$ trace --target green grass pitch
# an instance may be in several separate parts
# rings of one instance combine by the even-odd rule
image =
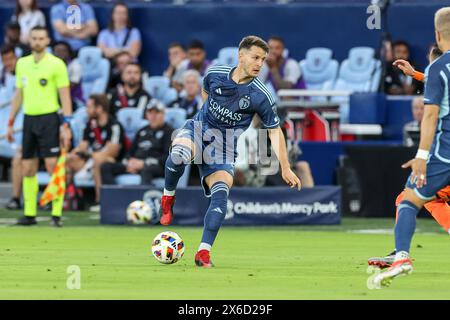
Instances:
[[[418,219],[418,232],[414,238],[412,255],[415,259],[415,270],[412,276],[397,278],[389,288],[378,290],[368,290],[366,283],[368,277],[366,260],[369,256],[385,254],[393,247],[393,235],[389,234],[393,221],[388,219],[359,219],[345,218],[341,226],[237,227],[223,227],[213,249],[212,255],[216,268],[202,269],[194,266],[193,258],[201,236],[201,227],[168,227],[150,226],[138,227],[120,226],[98,226],[98,218],[88,213],[65,213],[65,228],[59,229],[48,227],[48,213],[41,213],[42,220],[37,227],[23,227],[7,226],[20,214],[0,210],[0,299],[272,299],[450,299],[450,266],[449,237],[432,219]],[[165,230],[176,231],[185,240],[186,250],[183,259],[174,265],[160,265],[151,255],[150,245],[154,235]],[[81,290],[68,290],[66,284],[68,276],[67,268],[72,265],[79,266],[81,271]]]

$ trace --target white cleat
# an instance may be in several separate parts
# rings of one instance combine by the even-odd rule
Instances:
[[[392,283],[393,279],[401,275],[407,275],[412,273],[413,271],[412,261],[408,258],[404,259],[396,260],[388,270],[379,274],[373,278],[373,284],[376,288],[387,287]]]

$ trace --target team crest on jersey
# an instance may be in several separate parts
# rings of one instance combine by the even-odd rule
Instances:
[[[251,96],[247,95],[243,97],[239,100],[239,105],[240,109],[245,109],[249,107],[250,105],[250,97]]]

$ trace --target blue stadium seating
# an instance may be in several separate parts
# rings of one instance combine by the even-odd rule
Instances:
[[[372,88],[373,77],[376,71],[378,65],[376,60],[374,58],[374,49],[369,47],[355,47],[350,50],[348,58],[342,62],[339,71],[338,79],[336,81],[334,88],[338,90],[350,90],[358,92],[370,92]]]
[[[101,49],[96,47],[88,46],[80,49],[77,59],[81,66],[82,74],[81,85],[84,99],[87,101],[91,94],[101,94],[106,92],[107,85],[109,80],[110,68],[109,60],[102,57]]]
[[[170,108],[165,110],[165,121],[175,129],[177,129],[181,128],[184,124],[185,123],[187,114],[185,109],[177,108]]]
[[[219,65],[236,66],[238,63],[238,47],[226,47],[219,50],[217,58],[213,60],[212,65]]]
[[[323,89],[325,85],[333,86],[337,76],[339,64],[336,60],[332,59],[332,50],[327,48],[311,48],[306,53],[306,58],[300,61],[300,66],[303,78],[305,82],[307,89],[318,90]]]
[[[144,78],[143,83],[144,89],[154,98],[162,102],[167,106],[168,105],[175,100],[176,100],[178,95],[176,90],[170,87],[170,82],[168,78],[161,76],[151,76],[153,77]]]
[[[125,131],[125,133],[130,140],[133,140],[138,130],[147,125],[148,125],[148,121],[143,118],[143,110],[135,108],[123,108],[118,111],[117,115],[117,119],[122,125]]]
[[[83,137],[83,133],[84,129],[86,126],[88,121],[88,117],[86,109],[86,107],[81,107],[76,110],[73,115],[73,118],[70,124],[72,131],[73,138],[73,142],[74,146],[77,146],[82,139]]]
[[[339,71],[338,77],[333,88],[336,90],[347,90],[355,92],[375,92],[380,80],[374,78],[380,75],[379,69],[381,65],[379,61],[374,58],[375,52],[373,48],[367,47],[357,47],[350,49],[348,58],[342,62]],[[332,101],[340,103],[341,122],[347,123],[349,119],[349,100],[345,97],[333,97]]]
[[[21,111],[17,114],[14,125],[14,130],[18,131],[14,135],[15,142],[9,143],[6,139],[5,135],[7,130],[7,124],[9,117],[10,111],[10,107],[7,107],[0,109],[0,136],[4,137],[0,139],[0,157],[7,158],[11,158],[15,155],[17,147],[21,146],[22,142],[23,113]]]

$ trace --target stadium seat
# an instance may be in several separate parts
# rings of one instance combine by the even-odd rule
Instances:
[[[318,48],[310,48],[306,53],[306,58],[299,63],[302,75],[306,85],[307,89],[316,90],[324,89],[325,84],[333,86],[336,79],[338,71],[338,62],[332,58],[332,50],[327,48]]]
[[[340,66],[338,78],[334,87],[336,90],[351,90],[357,92],[371,92],[373,85],[373,76],[377,70],[378,62],[374,57],[374,49],[369,47],[355,47],[350,50],[349,53],[348,59],[344,60]]]
[[[374,57],[375,49],[368,47],[355,47],[350,50],[348,58],[341,63],[338,76],[333,89],[338,90],[347,90],[355,92],[375,92],[378,88],[381,73],[380,64]],[[349,118],[349,102],[347,97],[333,97],[331,100],[340,104],[341,120],[342,123],[347,123]],[[374,78],[377,76],[378,80]]]
[[[110,69],[110,64],[108,60],[102,57],[102,53],[100,48],[89,46],[80,49],[77,59],[81,66],[82,71],[81,84],[84,98],[86,102],[91,94],[100,94],[105,93],[109,79]]]
[[[125,133],[130,140],[133,140],[138,130],[148,124],[147,120],[143,119],[143,112],[141,109],[133,108],[123,108],[118,111],[117,116],[118,121],[121,123],[125,131]]]
[[[213,60],[213,65],[217,65],[236,66],[238,63],[238,47],[226,47],[219,50],[217,59]]]
[[[177,129],[181,128],[184,124],[186,120],[186,110],[181,108],[170,108],[165,110],[165,120],[172,128]]]
[[[10,111],[10,107],[7,107],[0,109],[0,136],[3,136],[0,140],[0,157],[7,158],[11,158],[15,155],[17,147],[21,146],[22,142],[22,135],[23,117],[23,113],[21,110],[16,116],[14,126],[14,130],[17,131],[14,135],[15,142],[9,143],[6,139],[5,135],[7,130],[7,124],[9,117]]]
[[[154,98],[164,103],[166,106],[177,99],[178,95],[177,91],[170,87],[170,81],[168,78],[161,76],[151,76],[143,79],[144,89]]]
[[[141,176],[137,174],[124,174],[117,176],[115,180],[118,185],[140,185],[141,183]],[[190,165],[187,165],[184,172],[179,181],[177,187],[182,188],[187,187],[189,179],[190,169]],[[152,185],[153,186],[157,188],[164,188],[165,179],[163,178],[157,178],[153,180]]]
[[[370,90],[372,92],[376,92],[379,90],[382,73],[382,66],[381,61],[377,60],[375,70],[372,77],[372,82]]]
[[[86,107],[81,107],[76,110],[73,115],[73,118],[70,124],[72,130],[73,140],[74,146],[77,146],[82,139],[84,128],[85,128],[88,121],[88,117],[86,109]]]

